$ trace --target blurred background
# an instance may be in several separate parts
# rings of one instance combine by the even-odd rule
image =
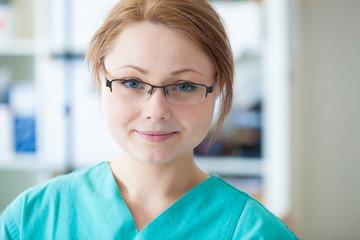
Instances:
[[[233,48],[236,73],[233,106],[220,137],[208,152],[206,145],[208,138],[195,150],[197,164],[207,172],[218,175],[256,198],[287,223],[290,228],[302,239],[360,239],[360,106],[360,64],[360,0],[244,0],[240,1],[211,1],[225,22]],[[115,158],[119,150],[106,131],[102,118],[99,97],[93,89],[89,72],[83,58],[88,42],[116,0],[0,0],[0,213],[22,190],[61,174]]]

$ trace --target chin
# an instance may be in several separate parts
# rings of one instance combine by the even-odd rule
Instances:
[[[141,154],[138,153],[134,155],[138,160],[144,163],[151,164],[164,164],[169,163],[178,159],[180,159],[184,157],[186,155],[178,155],[173,153],[158,151],[156,151],[152,150],[154,151],[144,152]]]
[[[144,154],[138,155],[140,154],[135,155],[137,159],[141,162],[148,164],[162,164],[170,162],[175,158],[172,157],[163,155],[161,154],[152,153],[148,154]]]

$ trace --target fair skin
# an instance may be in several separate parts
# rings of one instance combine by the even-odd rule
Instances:
[[[157,88],[148,100],[139,102],[133,101],[119,100],[106,87],[102,87],[102,99],[104,118],[109,131],[116,143],[121,147],[122,151],[118,159],[110,163],[110,167],[114,175],[120,191],[132,215],[138,230],[142,229],[176,201],[194,187],[208,178],[207,174],[198,168],[194,161],[193,150],[204,138],[210,129],[216,100],[218,92],[209,94],[203,102],[195,104],[176,104],[168,102],[163,90]],[[105,63],[109,79],[130,78],[135,78],[151,84],[159,86],[176,83],[180,80],[184,80],[211,86],[214,82],[215,68],[209,56],[195,43],[183,34],[159,24],[154,24],[143,22],[126,26],[121,33],[115,40],[112,48],[106,56]]]

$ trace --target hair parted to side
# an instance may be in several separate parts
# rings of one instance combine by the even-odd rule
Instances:
[[[112,47],[114,39],[119,35],[126,25],[145,21],[157,24],[162,24],[170,28],[181,32],[201,46],[208,54],[211,58],[217,71],[217,77],[221,91],[221,104],[219,116],[214,126],[213,136],[212,141],[216,139],[220,133],[222,126],[231,106],[233,95],[233,82],[234,68],[233,57],[230,44],[225,29],[219,16],[210,4],[208,0],[121,0],[112,9],[102,25],[93,36],[88,47],[85,57],[93,76],[94,85],[97,91],[101,90],[104,74],[104,59]]]

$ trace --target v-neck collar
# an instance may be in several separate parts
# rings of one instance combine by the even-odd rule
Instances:
[[[206,186],[216,178],[215,176],[211,176],[191,189],[172,204],[148,224],[144,228],[139,231],[137,229],[135,222],[131,213],[123,198],[116,182],[116,180],[110,167],[108,161],[106,165],[108,173],[111,176],[112,180],[111,182],[113,191],[115,197],[120,200],[119,202],[120,206],[126,214],[128,216],[124,216],[124,219],[131,221],[132,229],[131,233],[136,233],[136,237],[133,239],[137,239],[143,235],[151,228],[159,224],[166,216],[171,215],[172,211],[184,205],[188,202],[188,199],[193,199],[195,195],[199,192],[198,190]],[[152,232],[155,229],[151,229]]]

